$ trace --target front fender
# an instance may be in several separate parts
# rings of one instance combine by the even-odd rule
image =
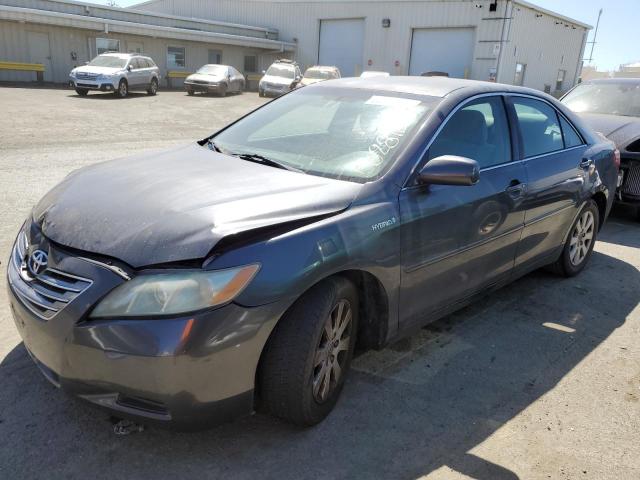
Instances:
[[[352,207],[341,213],[259,242],[227,251],[209,263],[207,268],[218,269],[258,262],[262,268],[248,287],[234,301],[242,306],[257,306],[284,300],[291,303],[312,286],[327,277],[339,272],[350,270],[360,270],[370,273],[378,279],[388,294],[390,330],[395,330],[398,309],[397,302],[400,285],[400,237],[398,203],[385,202]]]

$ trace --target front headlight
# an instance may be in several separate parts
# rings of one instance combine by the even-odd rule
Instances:
[[[112,290],[98,305],[89,316],[93,318],[120,317],[142,317],[162,315],[174,315],[192,312],[227,303],[237,296],[251,281],[259,269],[259,265],[255,264],[246,266],[214,271],[195,271],[140,275]]]

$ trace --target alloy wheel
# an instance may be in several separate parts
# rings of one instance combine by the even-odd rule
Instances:
[[[341,299],[334,307],[325,322],[319,344],[315,352],[312,377],[313,393],[315,400],[319,403],[325,402],[339,383],[345,366],[351,341],[351,328],[353,314],[351,304],[345,299]]]
[[[580,265],[586,257],[590,249],[594,237],[595,221],[593,213],[587,210],[582,213],[572,231],[570,241],[569,256],[571,263],[575,266]]]

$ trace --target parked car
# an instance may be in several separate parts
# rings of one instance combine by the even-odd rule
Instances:
[[[294,61],[284,59],[274,62],[264,74],[259,83],[259,96],[278,96],[289,92],[295,88],[302,78],[302,75],[299,66]]]
[[[616,144],[621,153],[621,161],[616,199],[618,203],[630,205],[636,207],[637,217],[640,221],[640,78],[631,79],[602,79],[583,82],[568,92],[560,101],[575,112],[590,126],[595,130],[602,133]]]
[[[381,71],[363,71],[360,76],[362,78],[383,77],[388,77],[391,75],[387,72]]]
[[[214,92],[221,96],[225,96],[229,92],[240,92],[244,91],[245,85],[245,77],[236,69],[232,66],[212,64],[207,64],[202,67],[195,73],[187,77],[184,82],[185,89],[189,95],[194,95],[195,92],[201,92],[205,93]]]
[[[139,90],[145,91],[150,95],[155,95],[158,89],[160,76],[158,67],[150,57],[137,54],[123,53],[106,53],[97,56],[84,66],[74,68],[70,73],[70,86],[74,88],[79,95],[86,96],[90,90],[115,93],[118,97],[126,97],[130,91]]]
[[[571,111],[551,97],[530,89],[467,80],[415,77],[349,78],[311,85],[269,103],[201,141],[180,148],[92,165],[70,174],[36,204],[17,236],[8,265],[9,297],[15,323],[27,349],[42,373],[54,384],[120,416],[165,425],[201,427],[261,409],[300,425],[318,424],[334,407],[342,390],[356,344],[362,350],[390,343],[539,267],[550,265],[561,275],[574,276],[584,269],[612,204],[617,176],[614,144],[589,130]]]
[[[337,79],[341,77],[340,72],[338,68],[333,66],[314,66],[307,69],[304,74],[298,86],[301,87],[305,86],[322,81],[334,79]]]

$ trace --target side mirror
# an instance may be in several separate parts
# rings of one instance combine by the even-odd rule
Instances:
[[[130,65],[127,66],[127,71],[131,71],[132,70],[132,66]]]
[[[476,161],[469,158],[450,155],[444,155],[428,161],[421,170],[418,175],[418,179],[421,184],[454,185],[452,186],[471,186],[477,183],[480,178],[480,168]]]
[[[266,71],[264,70],[262,70],[262,74],[265,75],[266,73]]]

